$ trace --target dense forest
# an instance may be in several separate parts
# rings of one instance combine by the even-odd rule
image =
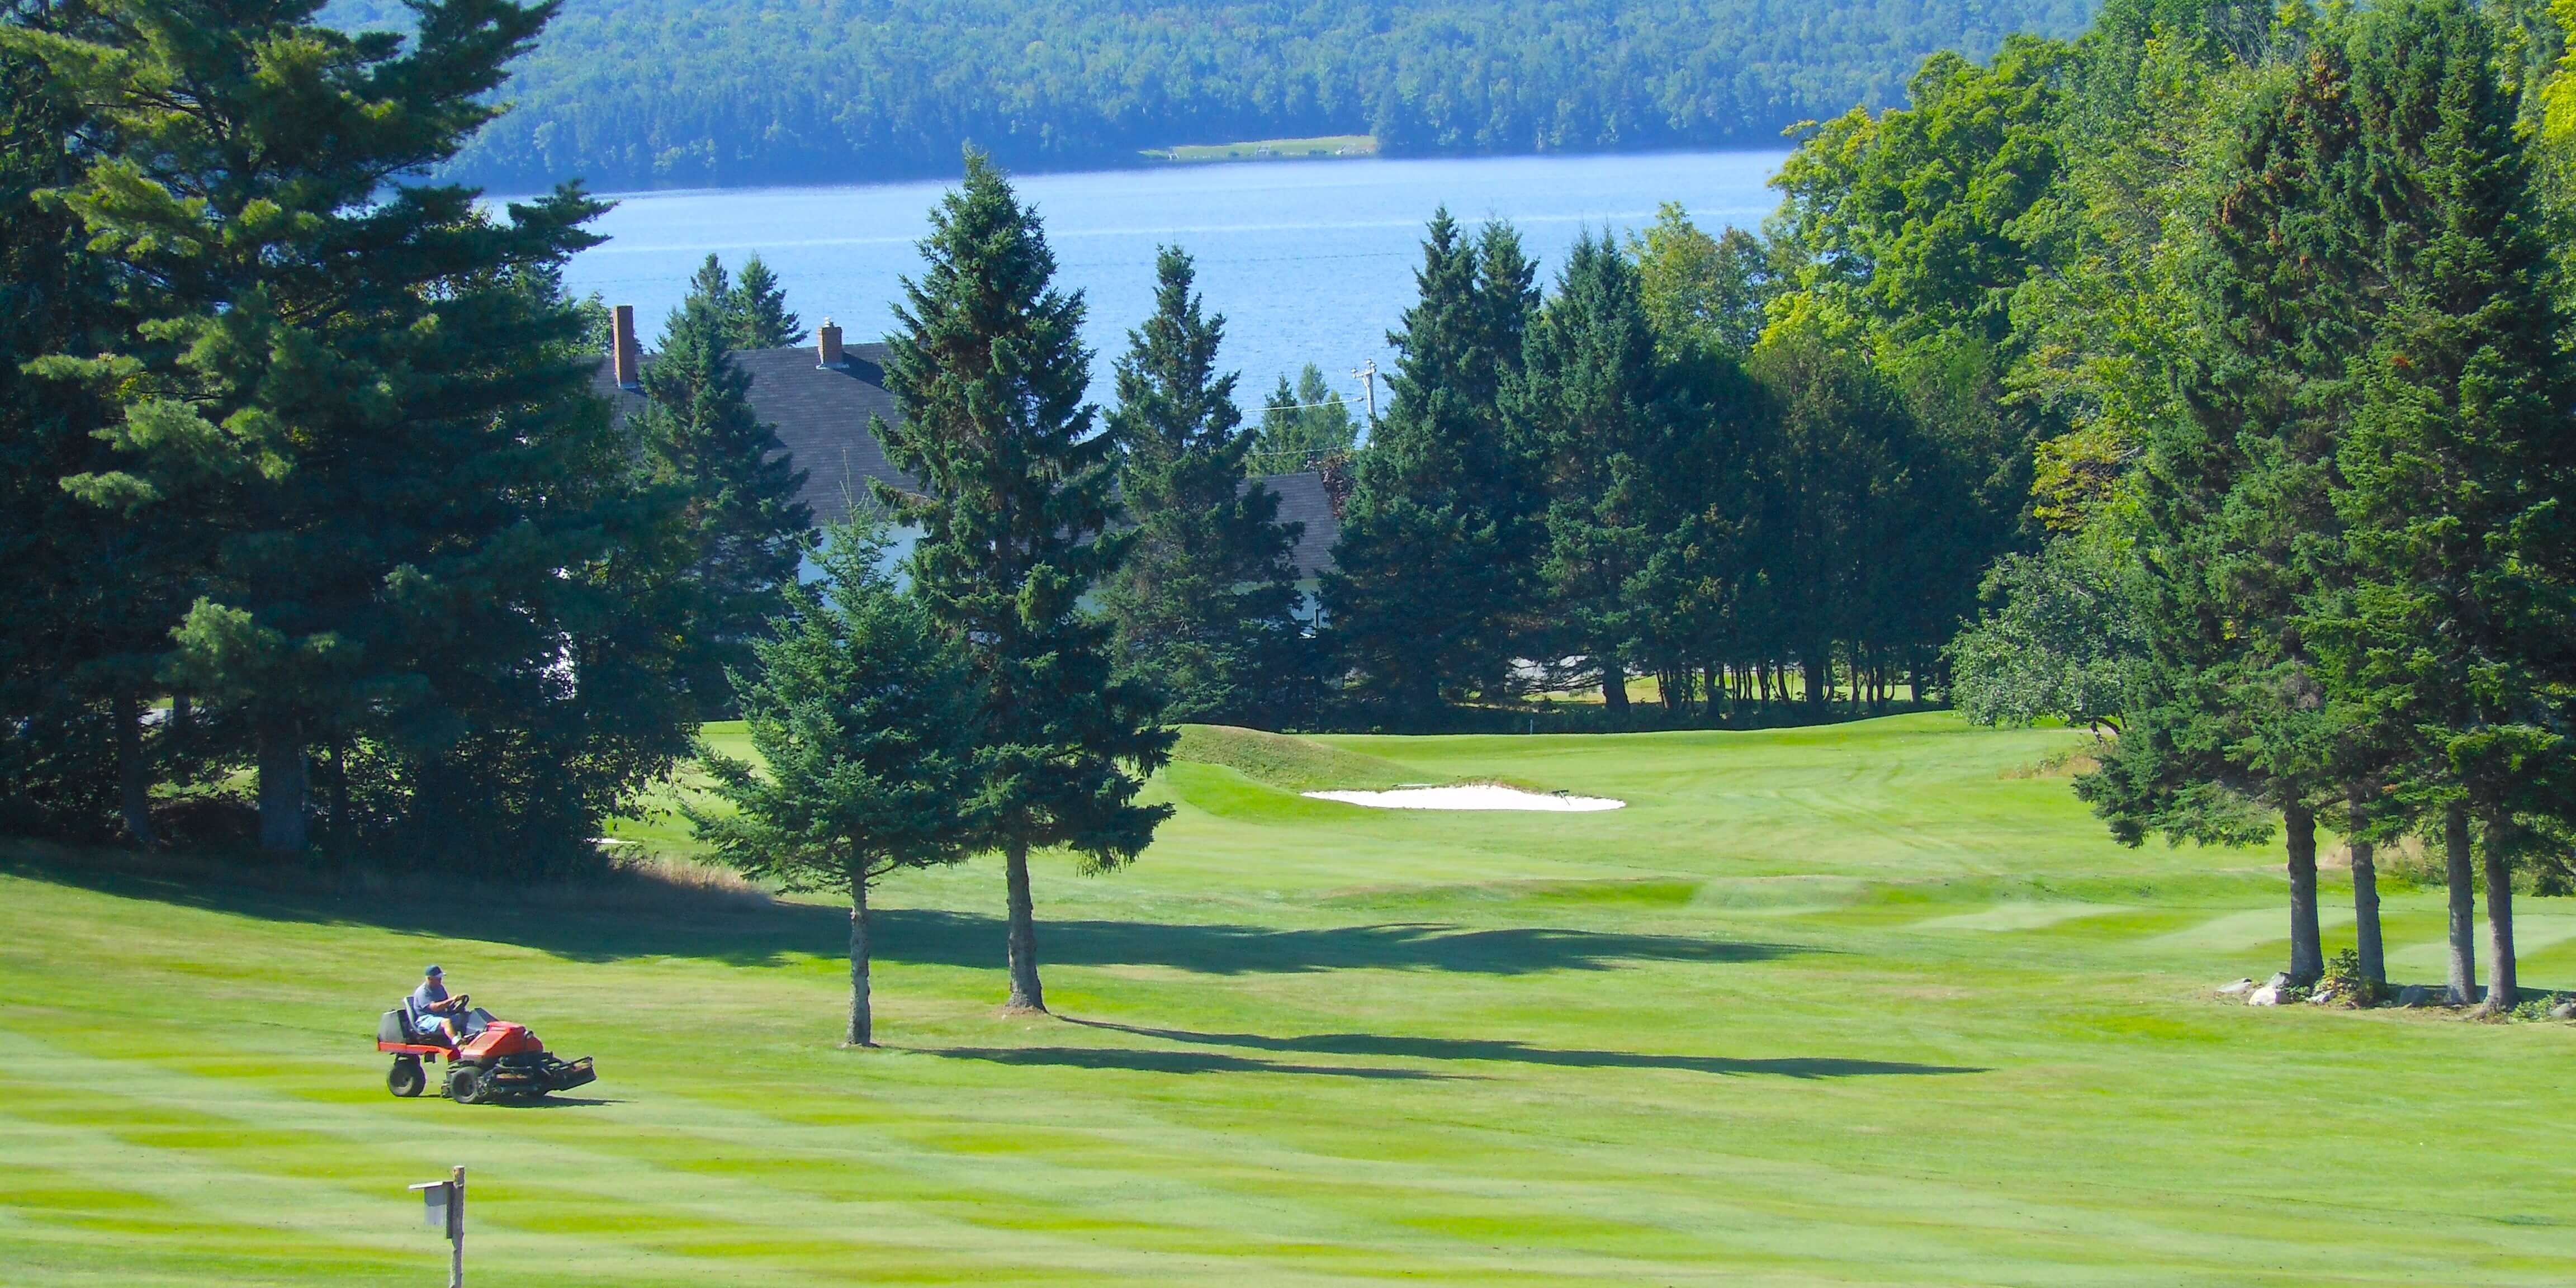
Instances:
[[[760,0],[722,7],[670,0],[569,0],[504,91],[517,108],[472,139],[450,168],[457,178],[522,192],[578,175],[597,188],[868,181],[953,173],[960,143],[972,142],[1014,169],[1132,164],[1141,150],[1185,143],[1373,132],[1389,154],[1513,153],[1771,145],[1791,123],[1896,101],[1913,66],[1936,49],[1986,55],[2011,31],[2070,34],[2092,13],[2091,0],[1807,0],[1309,0],[1305,3],[1135,4],[1095,0]],[[339,0],[327,13],[353,28],[409,22],[398,0]]]

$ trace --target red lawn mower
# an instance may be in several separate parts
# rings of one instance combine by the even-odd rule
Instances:
[[[450,1063],[441,1094],[463,1105],[512,1100],[532,1100],[593,1082],[596,1076],[590,1057],[567,1062],[552,1055],[525,1025],[497,1020],[486,1010],[470,1007],[470,997],[460,995],[454,1020],[462,1036],[451,1046],[439,1027],[414,1014],[410,1001],[382,1015],[377,1040],[378,1051],[394,1054],[386,1085],[395,1097],[419,1097],[429,1084],[424,1064],[444,1059]]]

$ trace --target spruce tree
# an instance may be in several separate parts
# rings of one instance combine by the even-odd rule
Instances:
[[[2178,838],[2248,840],[2267,833],[2266,806],[2281,817],[2290,876],[2289,977],[2304,986],[2325,971],[2317,905],[2316,823],[2320,810],[2339,809],[2369,780],[2385,751],[2334,692],[2302,618],[2308,604],[2343,577],[2344,528],[2331,501],[2337,447],[2350,426],[2353,361],[2373,325],[2362,246],[2368,214],[2351,201],[2359,168],[2349,69],[2338,43],[2324,41],[2302,65],[2260,74],[2222,120],[2228,150],[2187,272],[2198,342],[2189,350],[2179,410],[2151,430],[2140,487],[2141,606],[2151,653],[2141,704],[2098,773],[2078,785],[2126,840],[2157,830]]]
[[[1266,402],[1252,453],[1253,474],[1291,473],[1318,468],[1325,460],[1348,456],[1358,444],[1358,425],[1346,402],[1314,363],[1305,364],[1293,383],[1284,373]]]
[[[2499,80],[2497,38],[2489,14],[2460,0],[2406,0],[2358,18],[2350,54],[2374,283],[2386,302],[2360,366],[2354,424],[2337,457],[2336,515],[2349,527],[2349,582],[2321,601],[2307,624],[2329,659],[2329,678],[2376,729],[2407,738],[2415,750],[2390,773],[2392,793],[2438,823],[2452,873],[2452,1001],[2471,1000],[2469,861],[2473,845],[2482,868],[2492,948],[2485,1013],[2503,1014],[2516,1004],[2511,885],[2516,858],[2551,841],[2576,809],[2576,607],[2576,422],[2576,370],[2569,365],[2515,97]]]
[[[851,999],[845,1043],[873,1046],[869,890],[894,871],[957,861],[968,853],[982,819],[973,761],[978,741],[974,677],[958,641],[942,633],[916,598],[900,593],[882,567],[886,542],[881,530],[836,528],[818,554],[820,582],[786,588],[787,611],[771,637],[755,645],[758,666],[740,681],[741,708],[761,767],[715,754],[703,760],[729,813],[687,806],[687,815],[721,860],[747,875],[775,881],[788,890],[838,890],[850,900],[849,960]]]
[[[1115,531],[1116,443],[1094,429],[1095,409],[1083,401],[1089,356],[1080,344],[1083,298],[1053,288],[1055,262],[1037,218],[985,156],[969,151],[964,181],[933,210],[921,277],[906,282],[885,369],[902,421],[874,426],[892,461],[920,481],[917,493],[878,492],[898,516],[924,530],[908,565],[929,612],[967,648],[977,677],[984,744],[977,758],[992,809],[984,840],[1006,860],[1011,1007],[1043,1011],[1027,858],[1033,848],[1074,850],[1094,871],[1120,867],[1142,851],[1171,807],[1138,804],[1141,776],[1163,764],[1175,735],[1159,727],[1151,691],[1112,675],[1109,626],[1085,612],[1078,601],[1121,563],[1134,534]]]
[[[1552,296],[1528,332],[1525,365],[1506,385],[1502,397],[1519,450],[1540,465],[1548,502],[1544,520],[1547,544],[1538,568],[1547,590],[1546,607],[1565,651],[1583,654],[1597,667],[1606,708],[1615,721],[1627,717],[1629,664],[1651,633],[1653,608],[1638,585],[1662,537],[1687,522],[1688,508],[1673,503],[1683,482],[1678,469],[1685,430],[1648,321],[1635,268],[1613,243],[1585,236],[1577,242]]]
[[[784,289],[762,259],[756,253],[747,260],[733,285],[728,308],[732,323],[729,345],[736,350],[755,350],[802,345],[809,337],[798,316],[786,308]]]
[[[1279,498],[1246,479],[1245,463],[1257,431],[1242,429],[1232,395],[1236,376],[1214,371],[1224,319],[1206,316],[1192,288],[1194,272],[1188,255],[1167,246],[1157,258],[1156,312],[1130,336],[1130,350],[1115,364],[1119,407],[1109,418],[1109,431],[1122,451],[1122,499],[1136,526],[1125,563],[1103,583],[1102,605],[1115,626],[1115,647],[1124,675],[1161,691],[1169,720],[1274,725],[1303,705],[1296,690],[1303,644],[1291,552],[1297,534],[1276,522]]]
[[[692,671],[692,688],[710,712],[730,702],[726,671],[750,665],[749,645],[783,608],[782,592],[794,579],[812,534],[812,511],[796,498],[807,476],[793,466],[772,426],[760,420],[749,402],[749,379],[731,359],[733,293],[716,258],[709,255],[684,303],[667,318],[657,354],[643,372],[645,440],[666,476],[689,489],[699,550],[692,576],[701,601],[691,631],[706,656]]]
[[[1400,350],[1390,409],[1359,456],[1335,554],[1337,570],[1324,579],[1324,597],[1338,646],[1355,675],[1359,701],[1399,724],[1419,725],[1464,695],[1506,693],[1527,599],[1536,510],[1530,469],[1507,441],[1499,404],[1500,382],[1520,365],[1520,340],[1531,305],[1531,269],[1508,228],[1496,225],[1470,243],[1444,210],[1433,219],[1416,279],[1420,297],[1388,340]]]

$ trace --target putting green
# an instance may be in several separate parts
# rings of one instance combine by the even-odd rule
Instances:
[[[1103,878],[1040,862],[1041,953],[1055,1018],[1003,1017],[999,871],[989,862],[895,880],[880,897],[879,1052],[837,1050],[845,917],[826,903],[649,913],[310,900],[64,878],[24,849],[0,885],[0,1280],[12,1284],[434,1284],[444,1252],[403,1186],[470,1166],[472,1282],[527,1284],[2072,1284],[2565,1283],[2576,1252],[2576,1154],[2563,1141],[2576,1029],[2460,1024],[2431,1014],[2221,1006],[2209,988],[2278,965],[2283,883],[2273,853],[2113,846],[2057,778],[2025,772],[2076,734],[1978,732],[1934,714],[1814,730],[1600,737],[1329,738],[1338,752],[1176,764],[1152,789],[1181,810],[1135,868]],[[370,1029],[426,962],[565,1053],[597,1056],[602,1080],[556,1107],[519,1109],[388,1098]],[[1372,812],[1304,800],[1281,781],[1339,765],[1416,782],[1499,781],[1630,802],[1598,814]],[[2576,901],[2526,900],[2529,983],[2576,986]],[[2392,961],[2437,964],[2438,894],[2395,890],[2387,901]]]

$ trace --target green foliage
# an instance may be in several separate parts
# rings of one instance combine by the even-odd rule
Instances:
[[[1392,404],[1358,459],[1335,553],[1337,569],[1325,577],[1322,591],[1344,659],[1357,674],[1361,699],[1395,722],[1423,722],[1458,697],[1509,693],[1511,664],[1522,628],[1540,501],[1529,466],[1506,434],[1500,406],[1501,383],[1520,367],[1524,329],[1535,304],[1534,273],[1509,226],[1491,223],[1471,242],[1444,210],[1431,223],[1416,281],[1421,295],[1390,339],[1400,351]]]
[[[63,477],[112,469],[115,454],[96,436],[114,414],[101,391],[39,378],[25,365],[47,353],[109,351],[135,320],[117,307],[109,265],[88,253],[79,220],[39,194],[75,171],[72,133],[82,119],[76,98],[21,46],[0,42],[0,601],[11,606],[0,618],[0,828],[71,835],[104,835],[121,805],[133,839],[148,839],[149,828],[120,797],[120,769],[149,781],[145,757],[168,759],[174,740],[137,731],[129,705],[152,688],[153,660],[187,574],[201,563],[200,553],[64,490]]]
[[[588,0],[571,4],[511,83],[518,109],[481,137],[458,164],[462,175],[512,191],[579,173],[608,188],[876,180],[951,174],[959,145],[980,140],[1006,164],[1047,168],[1131,164],[1145,151],[1183,144],[1373,133],[1386,154],[1509,153],[1770,146],[1790,124],[1886,97],[1919,58],[1943,48],[1984,55],[2004,31],[2072,32],[2091,9],[2083,0],[1910,3],[1834,0],[1792,9],[1746,0],[1430,0],[1391,6],[1336,0],[1291,9],[1236,0],[1223,4],[890,0],[826,12],[778,0],[712,8],[679,0]],[[338,0],[331,11],[353,25],[409,24],[394,0]]]
[[[2481,823],[2483,845],[2508,852],[2543,843],[2530,828],[2576,815],[2576,748],[2565,732],[2576,694],[2576,538],[2566,512],[2576,496],[2576,373],[2565,353],[2565,320],[2549,298],[2549,267],[2514,98],[2497,76],[2497,32],[2475,8],[2427,0],[2363,16],[2351,37],[2353,146],[2367,158],[2351,182],[2367,221],[2355,225],[2375,306],[2354,362],[2350,430],[2335,444],[2333,509],[2348,531],[2348,557],[2331,595],[2317,597],[2306,620],[2333,688],[2375,732],[2416,752],[2392,775],[2398,795],[2419,811],[2462,800]]]
[[[690,672],[691,689],[710,712],[730,703],[726,672],[750,665],[750,644],[783,609],[782,590],[793,583],[805,550],[813,539],[811,509],[796,499],[806,477],[785,453],[773,426],[759,420],[748,399],[749,380],[729,357],[745,320],[736,307],[743,297],[711,254],[692,281],[692,291],[667,319],[655,358],[641,373],[646,402],[642,432],[658,475],[690,493],[688,516],[698,549],[688,580],[700,600],[689,630],[701,656]]]
[[[1214,372],[1224,319],[1204,315],[1187,254],[1166,247],[1157,258],[1157,311],[1130,336],[1130,349],[1115,365],[1119,407],[1109,418],[1109,432],[1120,448],[1122,501],[1136,526],[1126,561],[1102,583],[1101,605],[1114,625],[1113,647],[1127,678],[1160,691],[1167,719],[1276,724],[1311,718],[1319,699],[1290,556],[1297,532],[1277,524],[1278,497],[1247,482],[1245,462],[1255,439],[1233,403],[1234,375]]]
[[[2027,726],[2051,718],[2076,726],[2117,728],[2136,698],[2149,652],[2125,553],[2098,542],[2063,540],[2049,543],[2037,554],[2008,554],[1989,570],[1980,592],[1991,606],[1949,644],[1954,704],[1970,721],[1983,725]]]
[[[213,710],[211,755],[256,765],[267,847],[302,850],[314,796],[324,799],[330,841],[524,871],[589,860],[600,820],[686,749],[686,712],[670,705],[671,641],[647,624],[668,620],[669,499],[634,479],[635,450],[588,395],[578,316],[556,278],[599,206],[575,189],[486,212],[469,189],[392,182],[439,165],[497,111],[485,98],[551,11],[483,0],[424,5],[412,39],[316,28],[304,3],[174,4],[135,0],[0,27],[0,43],[85,106],[77,164],[59,168],[60,196],[115,285],[107,337],[62,332],[29,370],[102,402],[105,458],[56,476],[70,495],[108,508],[151,549],[191,552],[185,565],[146,555],[122,566],[163,598],[144,674]]]
[[[1292,386],[1285,373],[1266,402],[1248,459],[1249,469],[1262,474],[1292,473],[1317,468],[1326,461],[1348,458],[1358,445],[1359,425],[1345,398],[1334,388],[1315,364],[1307,363]]]
[[[973,761],[977,741],[974,678],[962,651],[882,569],[886,541],[881,532],[846,526],[834,529],[816,555],[820,580],[787,588],[787,611],[774,633],[754,646],[758,665],[737,689],[757,764],[712,753],[701,758],[727,813],[692,804],[686,811],[699,834],[730,867],[790,890],[847,890],[901,868],[963,859],[980,821]]]
[[[1096,409],[1082,401],[1089,356],[1079,344],[1083,302],[1052,287],[1055,262],[1037,219],[985,156],[969,152],[966,178],[932,213],[921,278],[907,281],[885,372],[903,419],[871,426],[895,463],[922,483],[917,493],[877,492],[898,516],[924,530],[908,562],[914,583],[933,617],[968,649],[979,687],[985,741],[978,763],[993,802],[985,842],[1004,851],[1010,867],[1014,1004],[1041,1009],[1025,863],[1030,848],[1066,847],[1096,869],[1120,867],[1141,852],[1170,808],[1139,804],[1140,777],[1163,763],[1171,744],[1150,689],[1112,675],[1110,627],[1083,610],[1079,600],[1124,560],[1135,533],[1115,531],[1116,438],[1092,431]]]
[[[809,337],[798,316],[786,308],[784,288],[762,259],[755,253],[746,261],[728,299],[732,328],[729,338],[730,346],[737,350],[767,349],[800,345]]]
[[[1672,343],[1702,343],[1739,356],[1751,351],[1767,321],[1767,306],[1780,288],[1770,249],[1749,233],[1731,227],[1714,237],[1698,227],[1679,203],[1666,202],[1659,208],[1656,222],[1630,240],[1629,252],[1636,258],[1645,311],[1658,336]]]
[[[1636,268],[1614,244],[1586,236],[1578,241],[1552,295],[1529,328],[1523,365],[1507,382],[1501,397],[1517,452],[1535,462],[1548,504],[1543,519],[1546,545],[1536,565],[1550,605],[1548,656],[1579,652],[1599,671],[1605,703],[1614,718],[1625,715],[1627,665],[1644,647],[1653,625],[1655,600],[1642,581],[1658,547],[1693,518],[1685,459],[1690,431],[1700,420],[1658,351]]]
[[[853,1017],[849,1041],[863,1045],[873,1040],[866,992],[868,892],[874,883],[897,870],[956,862],[968,855],[984,821],[975,764],[979,740],[974,673],[958,641],[940,631],[917,600],[898,591],[884,569],[886,541],[881,530],[842,525],[816,555],[822,579],[785,590],[786,613],[770,637],[755,644],[758,672],[737,680],[737,691],[758,765],[712,753],[702,759],[724,812],[694,801],[683,807],[698,836],[723,864],[786,889],[846,892],[853,904]]]

